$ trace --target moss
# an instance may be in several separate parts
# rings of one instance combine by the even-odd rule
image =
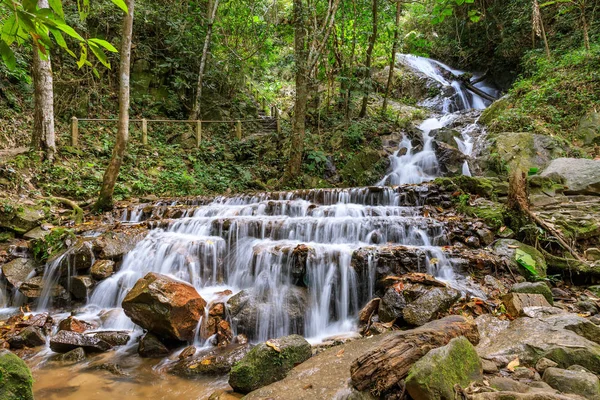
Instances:
[[[279,348],[279,352],[263,343],[256,346],[241,360],[232,366],[229,383],[236,391],[243,393],[247,393],[274,382],[283,379],[287,374],[295,365],[308,359],[311,355],[311,348],[309,343],[305,339],[298,335],[292,335],[270,341]]]
[[[5,400],[33,400],[33,380],[31,372],[24,361],[9,351],[5,350],[0,351],[0,399]]]
[[[505,206],[499,203],[488,201],[484,202],[480,201],[475,205],[462,204],[458,206],[458,210],[464,214],[482,219],[487,225],[494,229],[498,229],[503,226],[505,226],[505,219],[507,212]]]
[[[349,161],[348,161],[340,171],[340,175],[345,182],[351,185],[363,186],[373,182],[385,169],[381,162],[381,155],[375,150],[371,148],[365,148],[362,152],[357,154]]]
[[[32,240],[31,248],[35,259],[42,262],[46,261],[63,250],[67,248],[66,242],[69,240],[73,243],[76,238],[72,230],[64,228],[55,228],[48,234],[38,239]]]
[[[454,387],[457,384],[465,388],[472,382],[482,378],[482,367],[481,362],[473,345],[464,337],[458,337],[451,340],[447,346],[432,350],[412,366],[406,379],[406,387],[409,393],[413,398],[442,399],[455,399]]]
[[[488,125],[498,118],[498,117],[510,104],[510,97],[506,96],[499,99],[493,103],[487,108],[483,112],[480,117],[479,122],[484,125]]]
[[[559,348],[555,348],[543,355],[543,357],[547,358],[557,363],[559,368],[567,368],[572,365],[579,365],[591,371],[596,373],[600,372],[600,355],[597,351],[594,355],[587,349],[564,347]]]
[[[468,193],[492,199],[496,197],[496,185],[489,179],[478,177],[471,177],[462,175],[450,178],[448,177],[436,178],[433,182],[445,188],[445,190],[459,190]]]

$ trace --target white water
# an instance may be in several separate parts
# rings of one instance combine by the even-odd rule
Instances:
[[[394,185],[416,183],[421,183],[432,180],[439,175],[439,164],[433,148],[433,139],[432,132],[447,126],[456,120],[464,110],[484,110],[490,102],[478,95],[469,91],[457,78],[465,72],[454,69],[436,60],[410,55],[402,54],[398,56],[398,61],[442,86],[442,94],[433,99],[426,100],[423,105],[440,110],[443,115],[425,120],[418,128],[422,133],[423,148],[419,151],[415,151],[411,140],[405,134],[397,150],[390,158],[390,173],[379,182],[380,185]],[[457,145],[460,151],[467,156],[471,156],[473,152],[474,140],[471,134],[477,127],[476,122],[461,131],[461,138],[456,138]],[[490,95],[497,95],[495,89],[482,82],[475,85],[479,88]],[[462,169],[462,174],[471,176],[469,165],[465,160]]]

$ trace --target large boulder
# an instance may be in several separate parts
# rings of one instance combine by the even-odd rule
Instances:
[[[308,296],[306,288],[302,288],[290,285],[286,290],[281,290],[278,304],[273,304],[273,299],[268,291],[262,291],[256,288],[243,290],[230,298],[227,302],[227,308],[232,324],[236,329],[238,334],[244,334],[251,340],[259,339],[259,321],[268,321],[269,326],[274,330],[281,329],[286,332],[300,334],[304,333],[305,319],[308,306]]]
[[[162,338],[183,341],[193,339],[199,320],[203,316],[206,303],[193,286],[187,283],[159,274],[151,272],[141,279],[137,281],[133,288],[128,292],[122,303],[125,314],[135,323]]]
[[[591,373],[580,370],[571,369],[567,370],[558,368],[551,367],[546,369],[542,379],[552,387],[564,393],[574,394],[579,395],[586,399],[593,400],[600,400],[600,381],[597,376]]]
[[[521,282],[523,283],[518,283],[512,286],[511,292],[516,293],[535,294],[539,294],[543,295],[550,305],[553,305],[553,295],[548,285],[544,282]]]
[[[562,368],[567,368],[572,365],[580,365],[595,373],[600,373],[600,345],[578,334],[574,331],[576,324],[566,322],[566,318],[560,314],[532,317],[522,317],[510,322],[500,320],[488,314],[477,317],[476,322],[480,333],[481,339],[476,348],[480,357],[494,362],[501,367],[518,358],[522,366],[534,367],[541,358],[546,358],[555,362]],[[571,325],[571,329],[566,328]]]
[[[593,110],[580,119],[579,125],[577,129],[576,134],[582,141],[584,145],[600,144],[600,113]]]
[[[14,203],[0,208],[0,228],[8,229],[20,234],[24,234],[39,225],[43,220],[45,216],[43,210],[35,207]]]
[[[79,347],[83,348],[87,352],[103,352],[108,351],[111,347],[111,345],[105,341],[97,337],[70,331],[63,330],[58,332],[55,336],[51,337],[50,342],[50,347],[54,352],[61,353],[66,353]]]
[[[516,240],[510,239],[500,239],[493,245],[493,250],[497,255],[505,257],[510,261],[512,267],[518,269],[526,278],[531,279],[538,277],[545,277],[546,275],[547,265],[544,256],[538,250],[531,246],[526,245]],[[534,274],[521,264],[526,262],[535,270]],[[530,256],[532,260],[528,260]]]
[[[19,288],[23,282],[30,278],[30,275],[34,272],[35,268],[35,262],[31,259],[22,258],[18,258],[7,263],[2,266],[2,272],[7,281],[15,288]]]
[[[450,288],[434,287],[426,292],[408,305],[403,310],[403,317],[406,322],[411,325],[420,326],[434,319],[439,315],[447,311],[460,297],[460,292]]]
[[[170,370],[171,373],[184,376],[211,375],[216,375],[227,374],[235,363],[243,359],[250,350],[249,344],[235,344],[225,347],[218,347],[200,351],[191,357],[183,359],[174,365]]]
[[[96,238],[93,243],[93,249],[100,259],[118,260],[122,259],[125,254],[132,250],[139,242],[145,238],[148,232],[147,228],[143,226],[124,227],[120,230],[112,230],[101,235]]]
[[[558,175],[564,177],[567,188],[565,194],[585,194],[600,195],[600,161],[586,159],[566,158],[559,158],[552,161],[540,176],[545,176]]]
[[[80,300],[87,300],[90,293],[94,285],[94,283],[91,277],[87,275],[80,275],[71,277],[70,282],[70,292],[75,299]]]
[[[406,388],[411,397],[415,400],[430,400],[455,399],[455,393],[454,386],[458,384],[464,388],[474,381],[478,381],[483,378],[482,363],[474,347],[469,340],[464,337],[453,338],[446,346],[432,350],[414,364],[409,371],[406,381]]]
[[[243,393],[248,393],[261,387],[283,379],[294,366],[305,361],[311,357],[311,346],[302,336],[296,335],[291,335],[258,344],[245,356],[238,362],[234,364],[230,372],[229,383],[234,390]]]
[[[34,400],[33,391],[33,378],[31,372],[23,360],[14,354],[7,350],[0,350],[0,399],[7,400]]]
[[[533,134],[529,132],[501,132],[491,136],[491,145],[486,147],[483,152],[483,159],[488,163],[487,168],[500,172],[507,165],[511,168],[518,168],[524,170],[528,170],[531,168],[543,168],[553,159],[560,156],[563,151],[561,144],[555,138],[545,135]]]

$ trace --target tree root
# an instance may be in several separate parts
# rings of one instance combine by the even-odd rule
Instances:
[[[575,259],[566,258],[560,257],[553,255],[541,248],[540,247],[540,252],[542,253],[548,264],[552,268],[557,269],[561,271],[568,272],[573,272],[579,274],[585,274],[597,276],[600,276],[600,268],[596,268],[592,267],[589,263],[580,261]]]
[[[69,206],[73,211],[71,217],[74,221],[75,224],[79,224],[83,222],[83,211],[79,205],[72,200],[60,197],[48,196],[50,197],[44,197],[42,198],[50,201],[60,203]]]

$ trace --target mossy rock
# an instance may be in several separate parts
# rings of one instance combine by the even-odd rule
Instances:
[[[346,163],[340,171],[340,175],[346,185],[357,185],[361,186],[370,184],[378,178],[380,174],[384,172],[380,162],[382,158],[378,151],[371,148],[365,148],[361,153],[355,154],[351,160]]]
[[[291,335],[262,343],[256,346],[241,360],[232,366],[228,383],[238,392],[243,393],[248,393],[259,388],[283,379],[294,366],[305,361],[311,357],[311,346],[302,336],[296,335]]]
[[[446,191],[457,190],[462,191],[466,193],[494,199],[496,196],[496,191],[495,184],[489,179],[478,177],[470,177],[465,175],[461,175],[451,178],[447,177],[437,178],[433,182],[443,187]]]
[[[494,102],[488,107],[483,111],[478,122],[484,125],[490,125],[510,104],[510,100],[509,96],[504,96]]]
[[[411,397],[415,400],[449,400],[455,398],[454,386],[458,384],[463,388],[468,386],[471,382],[481,380],[483,371],[481,361],[473,345],[464,337],[453,338],[446,346],[432,350],[419,360],[410,368],[406,381],[406,388]]]
[[[516,293],[535,294],[539,294],[543,295],[550,305],[553,305],[553,296],[551,291],[547,284],[543,282],[536,282],[532,283],[528,282],[516,283],[511,289],[511,292]]]
[[[543,255],[535,248],[524,244],[516,240],[510,239],[500,239],[494,245],[494,252],[499,255],[507,257],[511,263],[511,267],[518,269],[522,275],[526,277],[529,280],[533,280],[546,277],[547,264]],[[531,257],[533,261],[531,266],[535,269],[536,273],[533,273],[521,265],[517,260],[517,249]]]
[[[533,168],[542,169],[549,164],[551,160],[560,157],[564,155],[564,146],[556,139],[550,136],[535,134],[528,132],[502,132],[489,136],[493,144],[488,148],[489,154],[487,158],[488,168],[497,169],[499,164],[508,167],[509,170],[520,169],[524,171],[528,171]],[[504,173],[508,171],[496,171]]]
[[[45,215],[41,207],[23,206],[16,203],[5,203],[0,205],[0,227],[14,232],[18,234],[23,234],[31,230],[40,224],[44,220]]]
[[[0,353],[0,399],[5,400],[33,400],[33,378],[30,370],[27,366],[24,361],[14,354],[7,350],[2,350]]]
[[[468,205],[460,205],[458,210],[468,215],[482,219],[486,224],[495,229],[498,229],[505,225],[505,217],[507,214],[506,208],[503,204],[481,198],[480,198]]]

